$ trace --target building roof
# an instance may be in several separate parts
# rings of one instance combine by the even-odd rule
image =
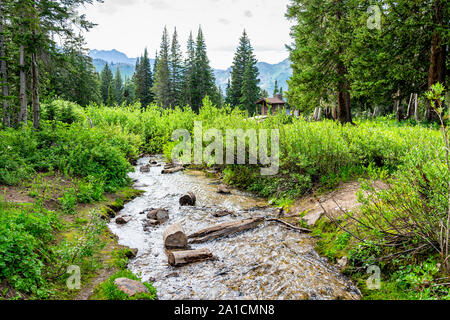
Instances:
[[[256,104],[262,104],[262,103],[267,101],[270,105],[278,104],[282,104],[283,105],[287,103],[281,99],[277,97],[272,97],[274,98],[264,98],[257,101],[256,100]]]

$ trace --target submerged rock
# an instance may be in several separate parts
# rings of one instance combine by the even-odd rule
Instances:
[[[222,194],[231,194],[231,191],[226,185],[222,184],[220,185],[219,185],[217,193]]]
[[[153,209],[155,210],[151,210],[147,215],[147,217],[149,220],[153,220],[159,222],[159,224],[162,224],[168,221],[169,219],[169,213],[167,210],[163,209]]]

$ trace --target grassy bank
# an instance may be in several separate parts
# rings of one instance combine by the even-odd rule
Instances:
[[[186,129],[193,133],[194,121],[201,121],[204,131],[214,128],[225,134],[227,129],[280,129],[280,170],[276,176],[260,177],[260,166],[242,165],[217,166],[213,161],[208,164],[221,170],[225,182],[268,198],[276,204],[288,207],[297,198],[306,194],[319,193],[332,189],[342,182],[360,179],[365,180],[359,200],[362,205],[360,209],[333,222],[323,218],[313,233],[320,238],[317,250],[334,261],[346,256],[349,261],[346,272],[359,283],[367,298],[449,299],[447,272],[444,267],[445,259],[442,242],[444,221],[448,207],[447,197],[449,176],[445,163],[442,137],[437,127],[398,122],[385,118],[356,121],[356,126],[342,126],[331,121],[312,122],[279,115],[272,117],[263,122],[246,119],[245,113],[227,108],[216,108],[206,99],[198,116],[189,109],[163,109],[153,106],[141,111],[140,106],[108,108],[94,105],[84,109],[60,100],[44,106],[44,124],[38,133],[28,129],[0,131],[0,184],[15,185],[22,181],[29,181],[39,172],[58,172],[77,181],[77,187],[68,187],[57,200],[58,211],[65,215],[73,214],[75,203],[97,202],[104,192],[115,192],[129,183],[126,175],[131,169],[131,165],[141,153],[164,153],[169,159],[176,142],[170,141],[174,129]],[[384,282],[381,290],[371,291],[365,289],[366,272],[369,265],[379,265]],[[46,213],[45,227],[57,230],[63,218]],[[380,180],[388,184],[389,188],[382,190],[373,189],[371,182]],[[44,238],[38,240],[48,245],[55,240]],[[45,187],[39,186],[34,193],[41,194]],[[36,247],[26,249],[36,254]],[[22,286],[27,289],[31,284],[27,283]]]

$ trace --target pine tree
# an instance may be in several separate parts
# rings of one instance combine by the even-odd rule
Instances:
[[[231,105],[232,103],[231,85],[231,81],[229,78],[228,80],[225,93],[225,104]]]
[[[116,73],[114,79],[114,99],[117,104],[121,105],[123,101],[123,83],[120,71],[118,67],[117,66]]]
[[[274,90],[273,95],[274,96],[279,93],[278,82],[279,81],[275,80]]]
[[[184,65],[183,72],[182,95],[182,102],[184,105],[188,105],[192,107],[192,99],[193,95],[194,79],[195,51],[195,44],[193,38],[192,32],[191,32],[188,39],[187,46],[187,56]]]
[[[249,101],[255,96],[248,96],[242,98],[244,82],[246,82],[247,86],[246,92],[249,94],[254,91],[254,84],[258,85],[259,72],[256,66],[257,61],[253,53],[253,48],[247,35],[245,29],[239,41],[239,44],[234,57],[231,73],[231,96],[229,100],[233,106],[237,106],[241,104],[243,98],[246,102],[245,108],[249,109],[253,108]],[[246,74],[250,78],[244,79]]]
[[[137,62],[137,67],[134,74],[133,78],[135,86],[135,93],[136,99],[140,101],[143,108],[147,107],[151,103],[153,102],[154,98],[152,91],[153,81],[150,62],[147,49],[146,48],[143,55]]]
[[[126,79],[124,83],[123,90],[123,100],[127,105],[132,104],[135,100],[135,94],[136,88],[135,90],[135,85],[134,81],[130,80],[131,79]]]
[[[153,92],[155,97],[155,102],[163,107],[167,107],[171,106],[172,99],[171,101],[170,72],[169,52],[170,48],[169,41],[169,37],[166,26],[163,32],[161,45],[155,72],[153,88]]]
[[[113,93],[113,75],[109,67],[108,63],[107,63],[104,68],[101,74],[101,94],[102,100],[104,104],[108,105],[114,102]]]
[[[182,103],[183,77],[183,59],[180,47],[178,40],[177,30],[175,28],[172,40],[170,55],[170,90],[170,105],[174,107],[175,106],[180,106]]]
[[[250,115],[254,114],[256,110],[256,106],[255,102],[258,100],[260,93],[260,89],[258,85],[260,80],[258,78],[259,73],[258,69],[256,65],[256,59],[252,56],[247,62],[244,74],[243,79],[240,102],[243,107],[247,110]]]
[[[209,64],[209,60],[207,56],[207,50],[206,45],[201,27],[200,26],[198,33],[197,39],[195,47],[195,58],[192,78],[193,82],[192,95],[192,107],[195,112],[198,112],[202,104],[202,101],[205,96],[209,96],[214,104],[218,103],[212,99],[216,96],[215,81],[214,77],[213,72]]]

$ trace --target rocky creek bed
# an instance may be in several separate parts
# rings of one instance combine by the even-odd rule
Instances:
[[[234,190],[229,194],[217,192],[220,182],[207,176],[201,171],[179,171],[169,174],[162,174],[164,163],[163,156],[141,158],[138,162],[135,172],[129,175],[135,182],[134,187],[146,192],[142,196],[127,204],[118,217],[127,217],[125,224],[118,224],[113,220],[108,226],[119,238],[119,244],[138,249],[138,256],[130,262],[129,268],[132,272],[141,276],[144,281],[153,281],[158,291],[158,297],[163,300],[192,299],[221,299],[225,300],[244,299],[270,300],[327,299],[360,299],[359,290],[332,265],[314,251],[314,239],[308,235],[287,229],[282,225],[268,221],[251,230],[200,244],[192,244],[191,248],[196,250],[207,249],[214,255],[214,259],[178,267],[172,267],[169,263],[163,240],[163,234],[167,227],[175,223],[180,223],[187,235],[193,234],[203,229],[223,223],[258,217],[275,218],[276,210],[267,206],[267,202],[248,193]],[[158,208],[168,210],[169,220],[160,225],[148,226],[147,214],[140,214],[151,208]],[[179,199],[188,192],[194,193],[197,199],[196,206],[180,206]]]

